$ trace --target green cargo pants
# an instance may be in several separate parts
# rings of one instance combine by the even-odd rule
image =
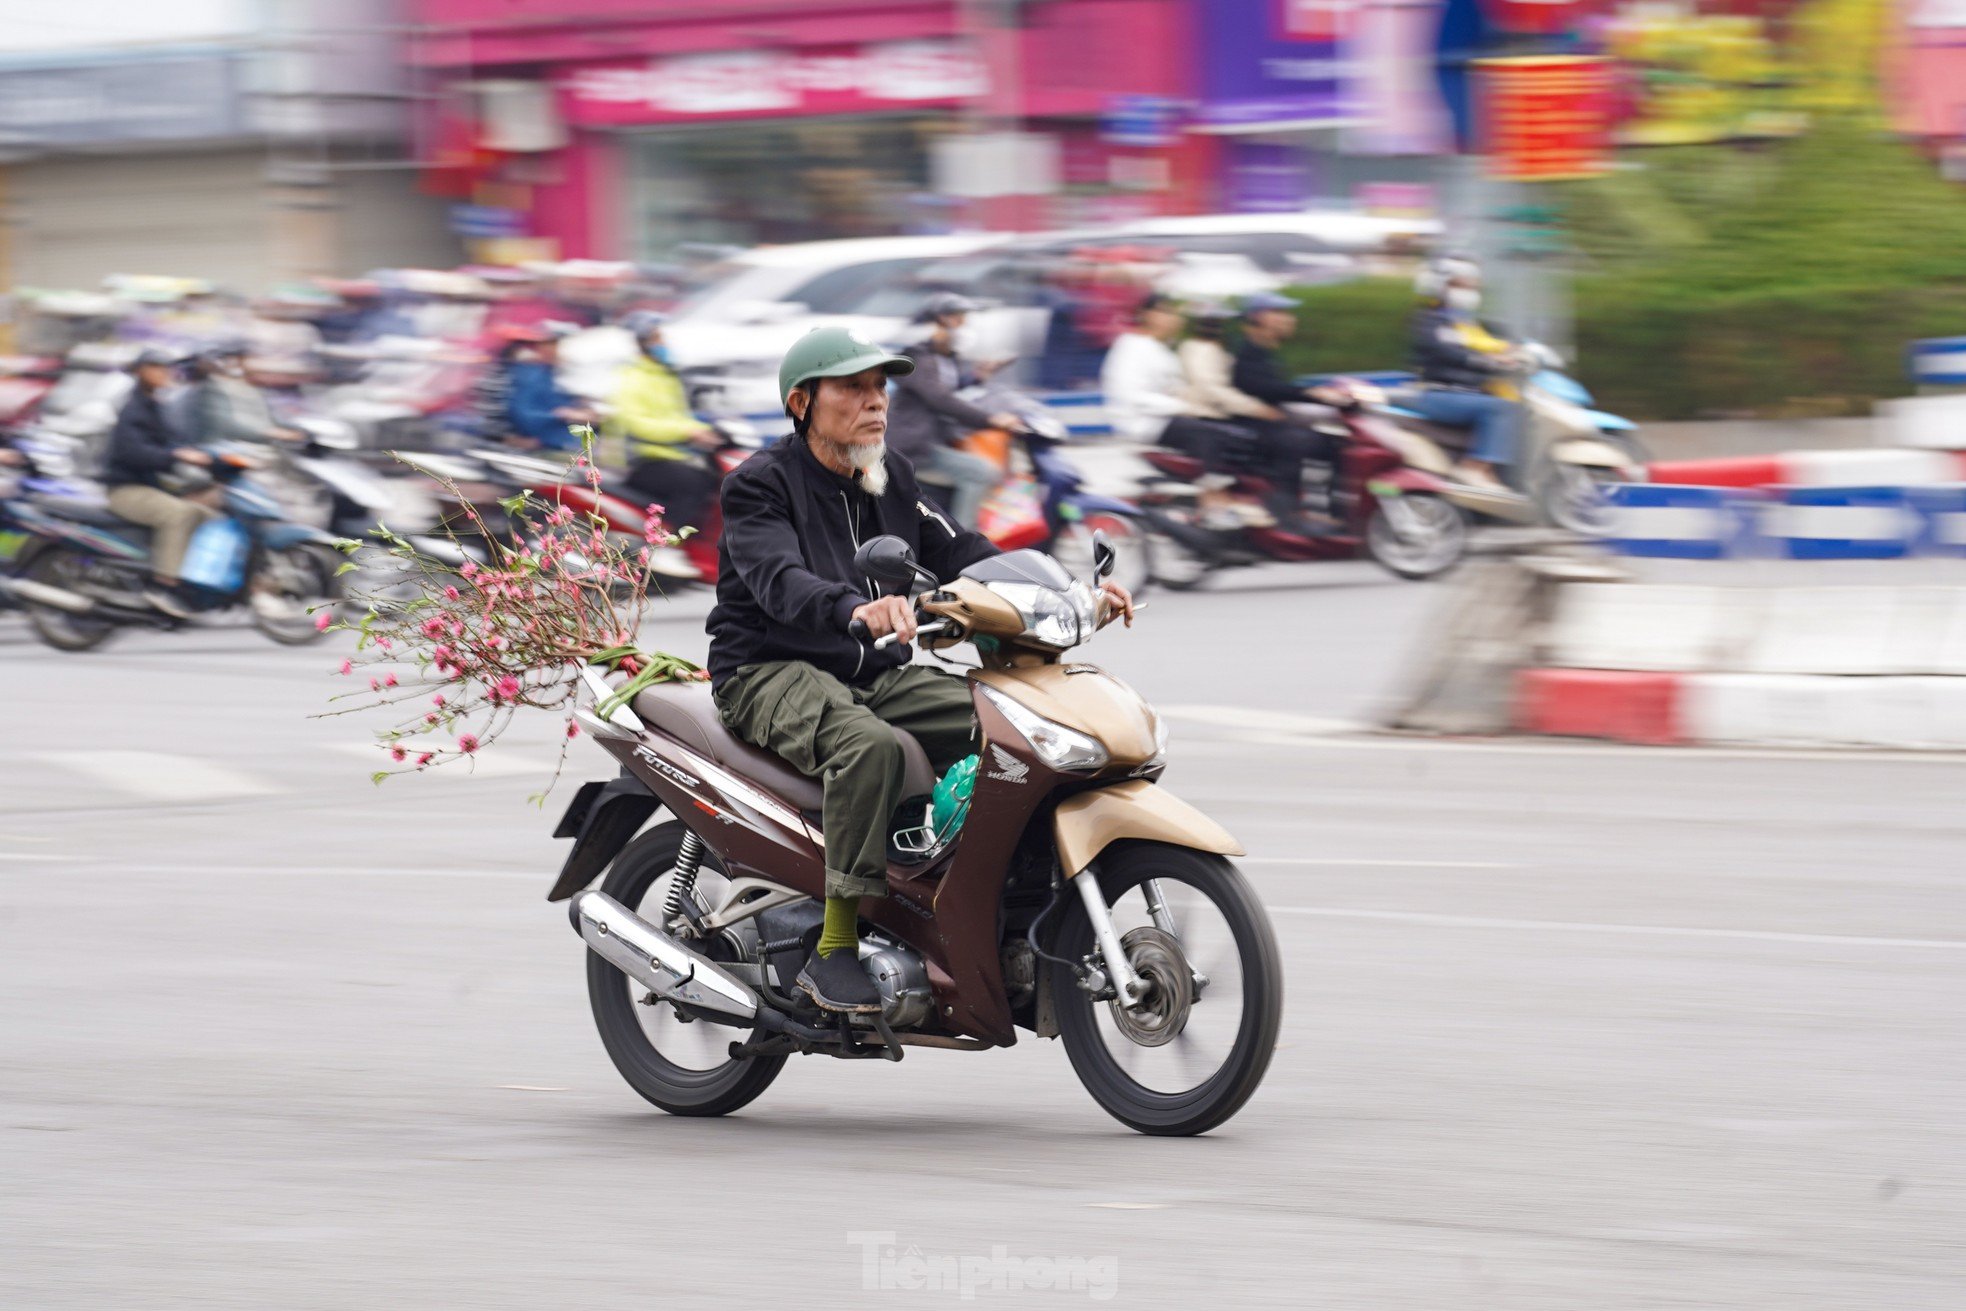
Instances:
[[[902,749],[887,726],[904,729],[919,741],[938,774],[976,750],[977,730],[971,694],[964,678],[926,666],[905,666],[884,672],[866,686],[851,686],[803,661],[748,664],[726,679],[714,692],[724,724],[743,740],[781,756],[804,775],[822,780],[827,896],[885,896],[887,836],[891,818],[902,797],[904,769]]]

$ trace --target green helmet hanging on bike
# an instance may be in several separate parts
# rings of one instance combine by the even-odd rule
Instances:
[[[792,392],[806,382],[825,377],[845,377],[879,366],[891,377],[911,373],[915,366],[910,358],[889,352],[858,332],[843,328],[816,328],[797,340],[783,358],[778,371],[778,386],[782,403],[788,403]]]

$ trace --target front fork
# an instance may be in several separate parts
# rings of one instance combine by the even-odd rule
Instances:
[[[1134,971],[1121,944],[1105,899],[1091,868],[1082,871],[1073,881],[1077,886],[1104,962],[1106,973],[1123,1003],[1129,1006],[1137,1005],[1144,993],[1145,987]]]
[[[1109,979],[1122,1003],[1130,1007],[1137,1005],[1145,995],[1146,987],[1132,968],[1112,920],[1110,910],[1091,868],[1087,868],[1075,879]],[[1155,928],[1178,941],[1173,918],[1158,880],[1148,878],[1141,886],[1151,920]],[[1190,968],[1197,997],[1209,982],[1208,976]]]

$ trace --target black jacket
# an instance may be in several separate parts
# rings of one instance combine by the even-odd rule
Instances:
[[[1277,351],[1245,340],[1237,347],[1231,385],[1238,391],[1274,406],[1303,402],[1310,399],[1307,391],[1293,380],[1284,369]]]
[[[102,473],[103,481],[110,486],[137,484],[156,486],[160,475],[170,470],[175,463],[174,451],[183,444],[156,396],[139,386],[132,392],[119,413],[107,443]]]
[[[952,445],[967,433],[989,426],[990,414],[953,394],[964,382],[964,368],[956,357],[936,352],[924,342],[902,352],[917,363],[913,373],[895,379],[886,441],[890,450],[912,460],[920,460],[939,447]]]
[[[715,685],[746,664],[802,659],[848,683],[864,684],[886,669],[908,663],[913,651],[900,645],[879,651],[847,634],[852,610],[890,589],[855,573],[851,562],[859,543],[890,533],[914,546],[918,562],[941,582],[950,581],[971,563],[998,553],[985,537],[957,525],[925,500],[907,459],[888,452],[889,485],[883,497],[869,497],[856,480],[826,470],[799,437],[790,434],[747,460],[724,481],[721,496],[723,520],[716,605],[705,624],[711,639],[708,667]]]
[[[1444,308],[1429,304],[1416,311],[1409,322],[1409,344],[1415,370],[1428,382],[1449,387],[1484,390],[1503,369],[1497,357],[1485,354],[1464,344],[1456,324]]]

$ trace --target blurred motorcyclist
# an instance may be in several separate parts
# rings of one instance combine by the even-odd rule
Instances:
[[[504,367],[507,387],[506,410],[514,443],[552,451],[579,452],[582,441],[569,430],[572,424],[591,424],[598,417],[592,408],[557,382],[558,343],[568,330],[566,325],[550,325],[534,333],[513,333],[515,347]]]
[[[665,315],[652,311],[637,311],[622,322],[635,337],[642,353],[618,373],[608,428],[626,440],[630,465],[628,482],[638,493],[665,507],[664,519],[671,527],[701,526],[719,480],[702,455],[722,444],[718,433],[692,413],[684,385],[673,369],[664,339]]]
[[[1199,417],[1180,358],[1170,344],[1186,321],[1177,302],[1154,293],[1139,304],[1133,326],[1113,341],[1100,370],[1100,383],[1108,419],[1116,436],[1136,443],[1165,445],[1201,461],[1206,469],[1226,483],[1257,449],[1254,435],[1243,427]],[[1210,515],[1227,514],[1236,504],[1218,487],[1203,486],[1201,506]],[[1272,521],[1266,514],[1260,521],[1263,526]]]
[[[103,470],[109,508],[122,519],[152,528],[151,565],[154,585],[145,598],[154,608],[174,618],[188,619],[192,612],[178,596],[180,567],[191,537],[200,524],[217,514],[214,509],[166,490],[160,483],[178,463],[207,468],[213,463],[209,454],[186,445],[166,414],[161,394],[174,381],[179,361],[174,353],[153,347],[144,351],[132,367],[137,384],[124,404],[109,436]]]
[[[1300,519],[1304,460],[1314,459],[1329,462],[1336,456],[1332,442],[1283,407],[1308,404],[1338,407],[1347,403],[1344,393],[1331,388],[1306,388],[1296,383],[1283,365],[1279,347],[1297,331],[1296,303],[1285,296],[1260,292],[1243,302],[1241,341],[1236,349],[1230,383],[1235,390],[1275,409],[1281,417],[1254,421],[1265,467],[1279,486],[1280,499],[1289,506],[1292,517]]]
[[[1415,284],[1421,300],[1409,323],[1409,342],[1415,368],[1429,385],[1401,399],[1405,406],[1435,423],[1474,429],[1474,443],[1466,458],[1455,465],[1455,475],[1470,484],[1497,490],[1504,488],[1497,471],[1513,462],[1522,414],[1517,399],[1490,392],[1500,379],[1524,367],[1517,347],[1476,318],[1481,301],[1481,269],[1474,260],[1460,256],[1444,256],[1431,262]]]
[[[263,394],[245,377],[246,344],[238,339],[222,342],[199,353],[192,364],[198,380],[187,395],[186,420],[179,428],[201,441],[290,441],[299,439],[301,434],[276,422]]]
[[[988,378],[999,366],[986,362],[967,369],[957,354],[957,336],[973,306],[968,300],[952,293],[936,293],[922,306],[914,321],[928,325],[928,336],[902,353],[915,364],[912,372],[895,377],[886,444],[918,467],[952,481],[950,513],[964,527],[975,528],[983,502],[1003,473],[991,460],[957,448],[970,432],[988,428],[1016,431],[1024,425],[1015,413],[992,414],[955,395],[960,388]]]

